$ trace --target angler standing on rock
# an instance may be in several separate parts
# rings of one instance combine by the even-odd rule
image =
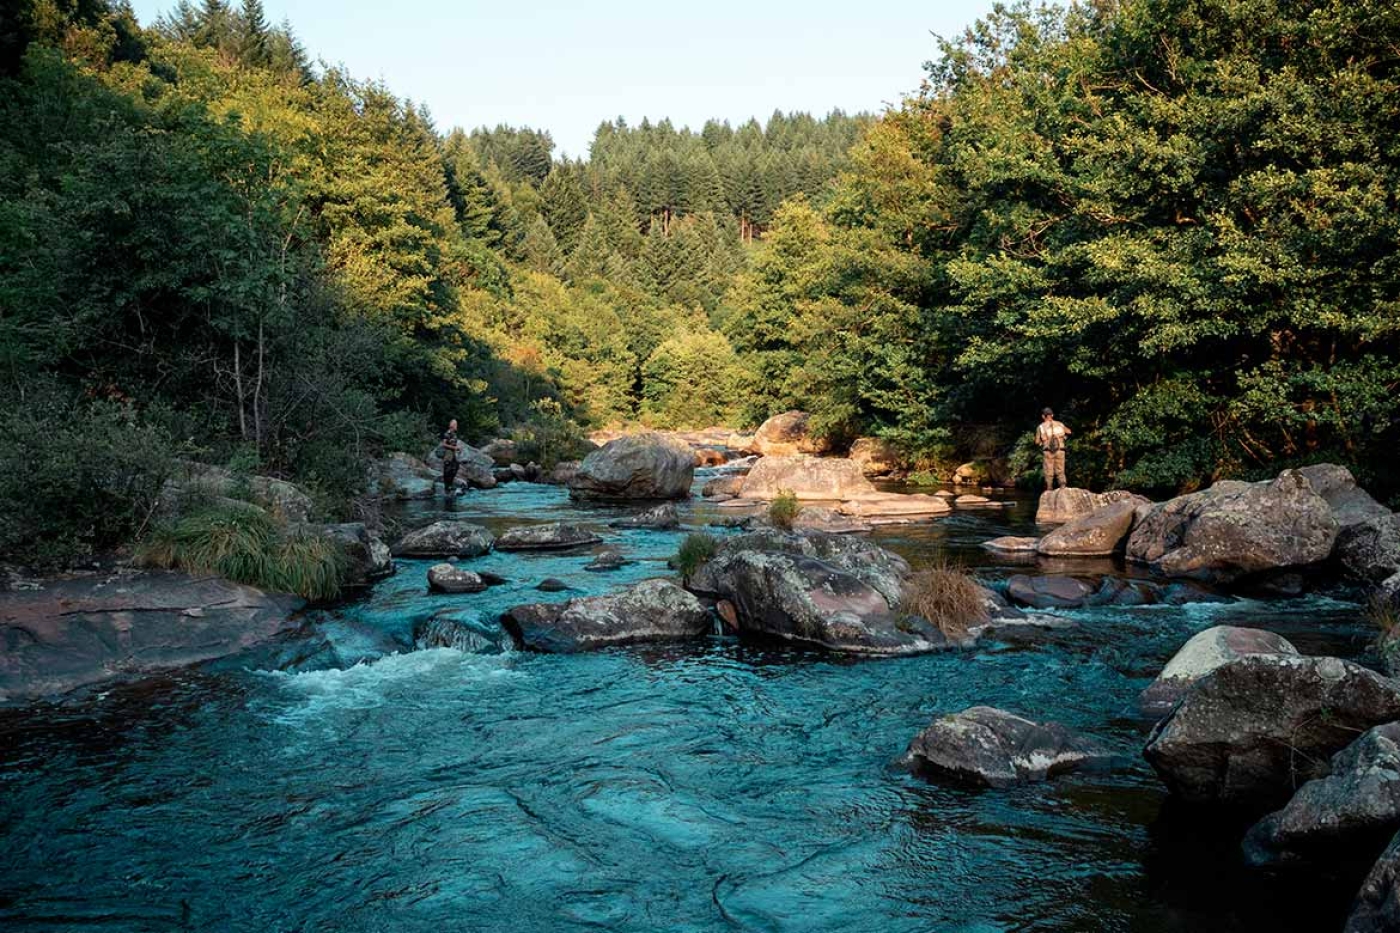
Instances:
[[[1036,439],[1042,450],[1045,482],[1047,491],[1053,490],[1057,482],[1060,487],[1068,487],[1065,467],[1066,459],[1065,449],[1067,436],[1072,433],[1071,429],[1055,419],[1051,408],[1047,407],[1042,410],[1042,423],[1037,427]]]
[[[443,472],[442,478],[445,496],[451,498],[455,493],[455,481],[460,465],[458,457],[463,446],[457,436],[458,422],[453,418],[449,423],[448,429],[441,435],[440,444],[442,450]]]

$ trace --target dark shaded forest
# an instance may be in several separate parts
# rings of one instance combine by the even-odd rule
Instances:
[[[187,456],[293,478],[316,492],[327,515],[350,511],[373,455],[422,447],[433,425],[457,416],[471,441],[503,433],[565,435],[610,425],[745,427],[789,407],[812,411],[817,430],[836,440],[882,436],[914,466],[935,466],[989,445],[1033,479],[1028,432],[1045,403],[1075,427],[1079,482],[1169,491],[1324,458],[1347,463],[1376,491],[1394,496],[1400,354],[1400,7],[1383,1],[1108,0],[1066,8],[1005,7],[938,49],[923,86],[884,116],[782,114],[738,126],[602,123],[586,161],[557,159],[547,130],[511,127],[445,130],[390,88],[311,61],[288,24],[270,24],[259,2],[181,4],[156,24],[140,25],[127,6],[94,0],[31,0],[4,8],[0,42],[0,552],[43,564],[113,547],[145,532],[154,495],[174,459]]]

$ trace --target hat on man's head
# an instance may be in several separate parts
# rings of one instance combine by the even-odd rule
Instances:
[[[1048,407],[1044,407],[1042,411],[1042,416],[1053,416],[1054,413],[1052,409]]]

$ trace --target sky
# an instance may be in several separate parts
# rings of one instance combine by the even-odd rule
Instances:
[[[644,117],[699,129],[709,117],[740,123],[752,116],[764,120],[776,109],[824,114],[836,107],[849,112],[881,110],[919,87],[925,62],[937,54],[934,34],[954,36],[991,9],[994,0],[747,0],[712,0],[702,3],[626,0],[500,2],[463,0],[263,0],[269,21],[288,20],[313,59],[343,65],[358,78],[383,79],[394,93],[427,105],[440,130],[505,123],[551,131],[559,155],[584,156],[597,125],[622,115],[633,126]],[[172,0],[133,0],[140,21],[149,24],[174,5]]]

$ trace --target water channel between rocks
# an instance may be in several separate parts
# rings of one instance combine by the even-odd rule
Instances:
[[[608,575],[583,571],[591,554],[491,554],[462,565],[496,572],[511,582],[470,597],[426,594],[426,561],[400,561],[399,572],[360,600],[314,616],[331,649],[299,658],[259,651],[206,668],[109,690],[83,702],[0,714],[0,928],[20,930],[693,931],[1319,931],[1340,930],[1359,878],[1278,877],[1243,869],[1236,854],[1240,828],[1172,806],[1140,753],[1149,724],[1136,715],[1136,697],[1190,634],[1217,623],[1272,628],[1307,654],[1364,655],[1369,637],[1354,606],[1323,598],[1059,612],[1070,624],[1025,643],[886,661],[742,645],[730,638],[563,656],[411,649],[413,622],[442,606],[471,606],[489,617],[514,604],[603,592],[661,573],[684,532],[612,531],[605,523],[637,508],[577,506],[557,487],[517,484],[461,496],[450,513],[492,528],[552,519],[587,523],[637,562]],[[1121,756],[1109,769],[1008,790],[978,791],[930,785],[890,765],[931,717],[977,703],[1065,723],[1101,740]],[[948,558],[994,583],[1026,566],[990,556],[978,544],[996,535],[1033,533],[1033,500],[1012,500],[1009,508],[959,511],[929,523],[879,528],[874,537],[919,565]],[[703,524],[722,510],[698,501],[681,509],[687,525]],[[576,591],[544,595],[533,588],[544,577],[560,578]],[[403,518],[421,524],[442,502],[410,506]],[[1075,562],[1077,572],[1125,572],[1111,563]]]

